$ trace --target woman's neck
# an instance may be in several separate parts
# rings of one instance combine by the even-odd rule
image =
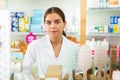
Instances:
[[[63,43],[62,42],[62,37],[57,38],[59,37],[50,39],[52,45],[55,45]]]
[[[55,57],[58,57],[61,49],[62,41],[62,37],[58,38],[53,38],[50,40],[54,51]]]

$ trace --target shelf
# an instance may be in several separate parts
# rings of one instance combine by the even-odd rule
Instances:
[[[117,37],[118,36],[119,38],[120,34],[120,33],[88,33],[87,36],[102,36],[100,37],[104,36],[109,37],[114,37],[112,36]]]
[[[80,35],[80,33],[78,32],[66,32],[66,35],[68,36],[71,35],[69,36],[74,35]]]
[[[109,11],[113,10],[118,11],[120,10],[120,7],[110,7],[108,8],[87,8],[86,11],[93,10],[98,10],[105,11]]]
[[[29,32],[11,32],[10,35],[13,36],[19,36],[22,35],[20,36],[24,35],[22,36],[29,34]],[[47,34],[48,33],[33,33],[37,36],[43,36]]]

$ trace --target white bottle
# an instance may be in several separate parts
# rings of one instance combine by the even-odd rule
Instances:
[[[101,46],[106,49],[107,61],[105,68],[106,68],[106,71],[109,71],[110,65],[110,56],[108,52],[109,48],[109,44],[107,40],[106,39],[105,37],[102,42]]]
[[[108,25],[105,25],[104,28],[104,33],[108,33],[109,29],[108,31]]]
[[[109,50],[109,44],[106,38],[104,38],[102,42],[101,46],[106,49],[106,53],[107,55],[107,51]]]
[[[91,68],[92,66],[92,71],[93,75],[95,71],[94,58],[95,51],[96,43],[95,38],[92,38],[90,48],[91,46],[91,52],[92,64]]]
[[[92,38],[90,46],[91,48],[91,50],[95,50],[96,44],[95,38]]]

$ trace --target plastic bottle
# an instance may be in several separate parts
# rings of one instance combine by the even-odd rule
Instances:
[[[95,38],[92,38],[90,46],[91,48],[91,54],[92,58],[91,56],[92,60],[92,69],[93,75],[95,71],[94,58],[95,51],[96,43]]]
[[[120,59],[119,61],[120,57],[120,53],[119,48],[120,46],[118,44],[117,46],[117,59],[116,60],[117,68],[119,68],[120,62],[119,64]]]
[[[102,42],[101,46],[106,49],[107,61],[106,67],[106,71],[109,71],[110,65],[110,56],[108,51],[109,49],[109,44],[106,38],[104,38]]]
[[[94,59],[95,50],[91,50],[92,58],[92,72],[94,75],[95,70]]]
[[[92,38],[90,46],[91,48],[91,50],[95,50],[96,44],[95,38]]]
[[[103,40],[101,46],[106,49],[106,53],[107,55],[107,51],[109,50],[109,44],[106,38],[103,38]]]

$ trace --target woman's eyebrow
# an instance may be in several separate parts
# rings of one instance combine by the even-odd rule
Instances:
[[[62,20],[60,19],[54,19],[57,20]],[[50,20],[44,20],[47,21],[52,21]]]
[[[54,20],[59,20],[60,21],[62,19],[56,19]]]

